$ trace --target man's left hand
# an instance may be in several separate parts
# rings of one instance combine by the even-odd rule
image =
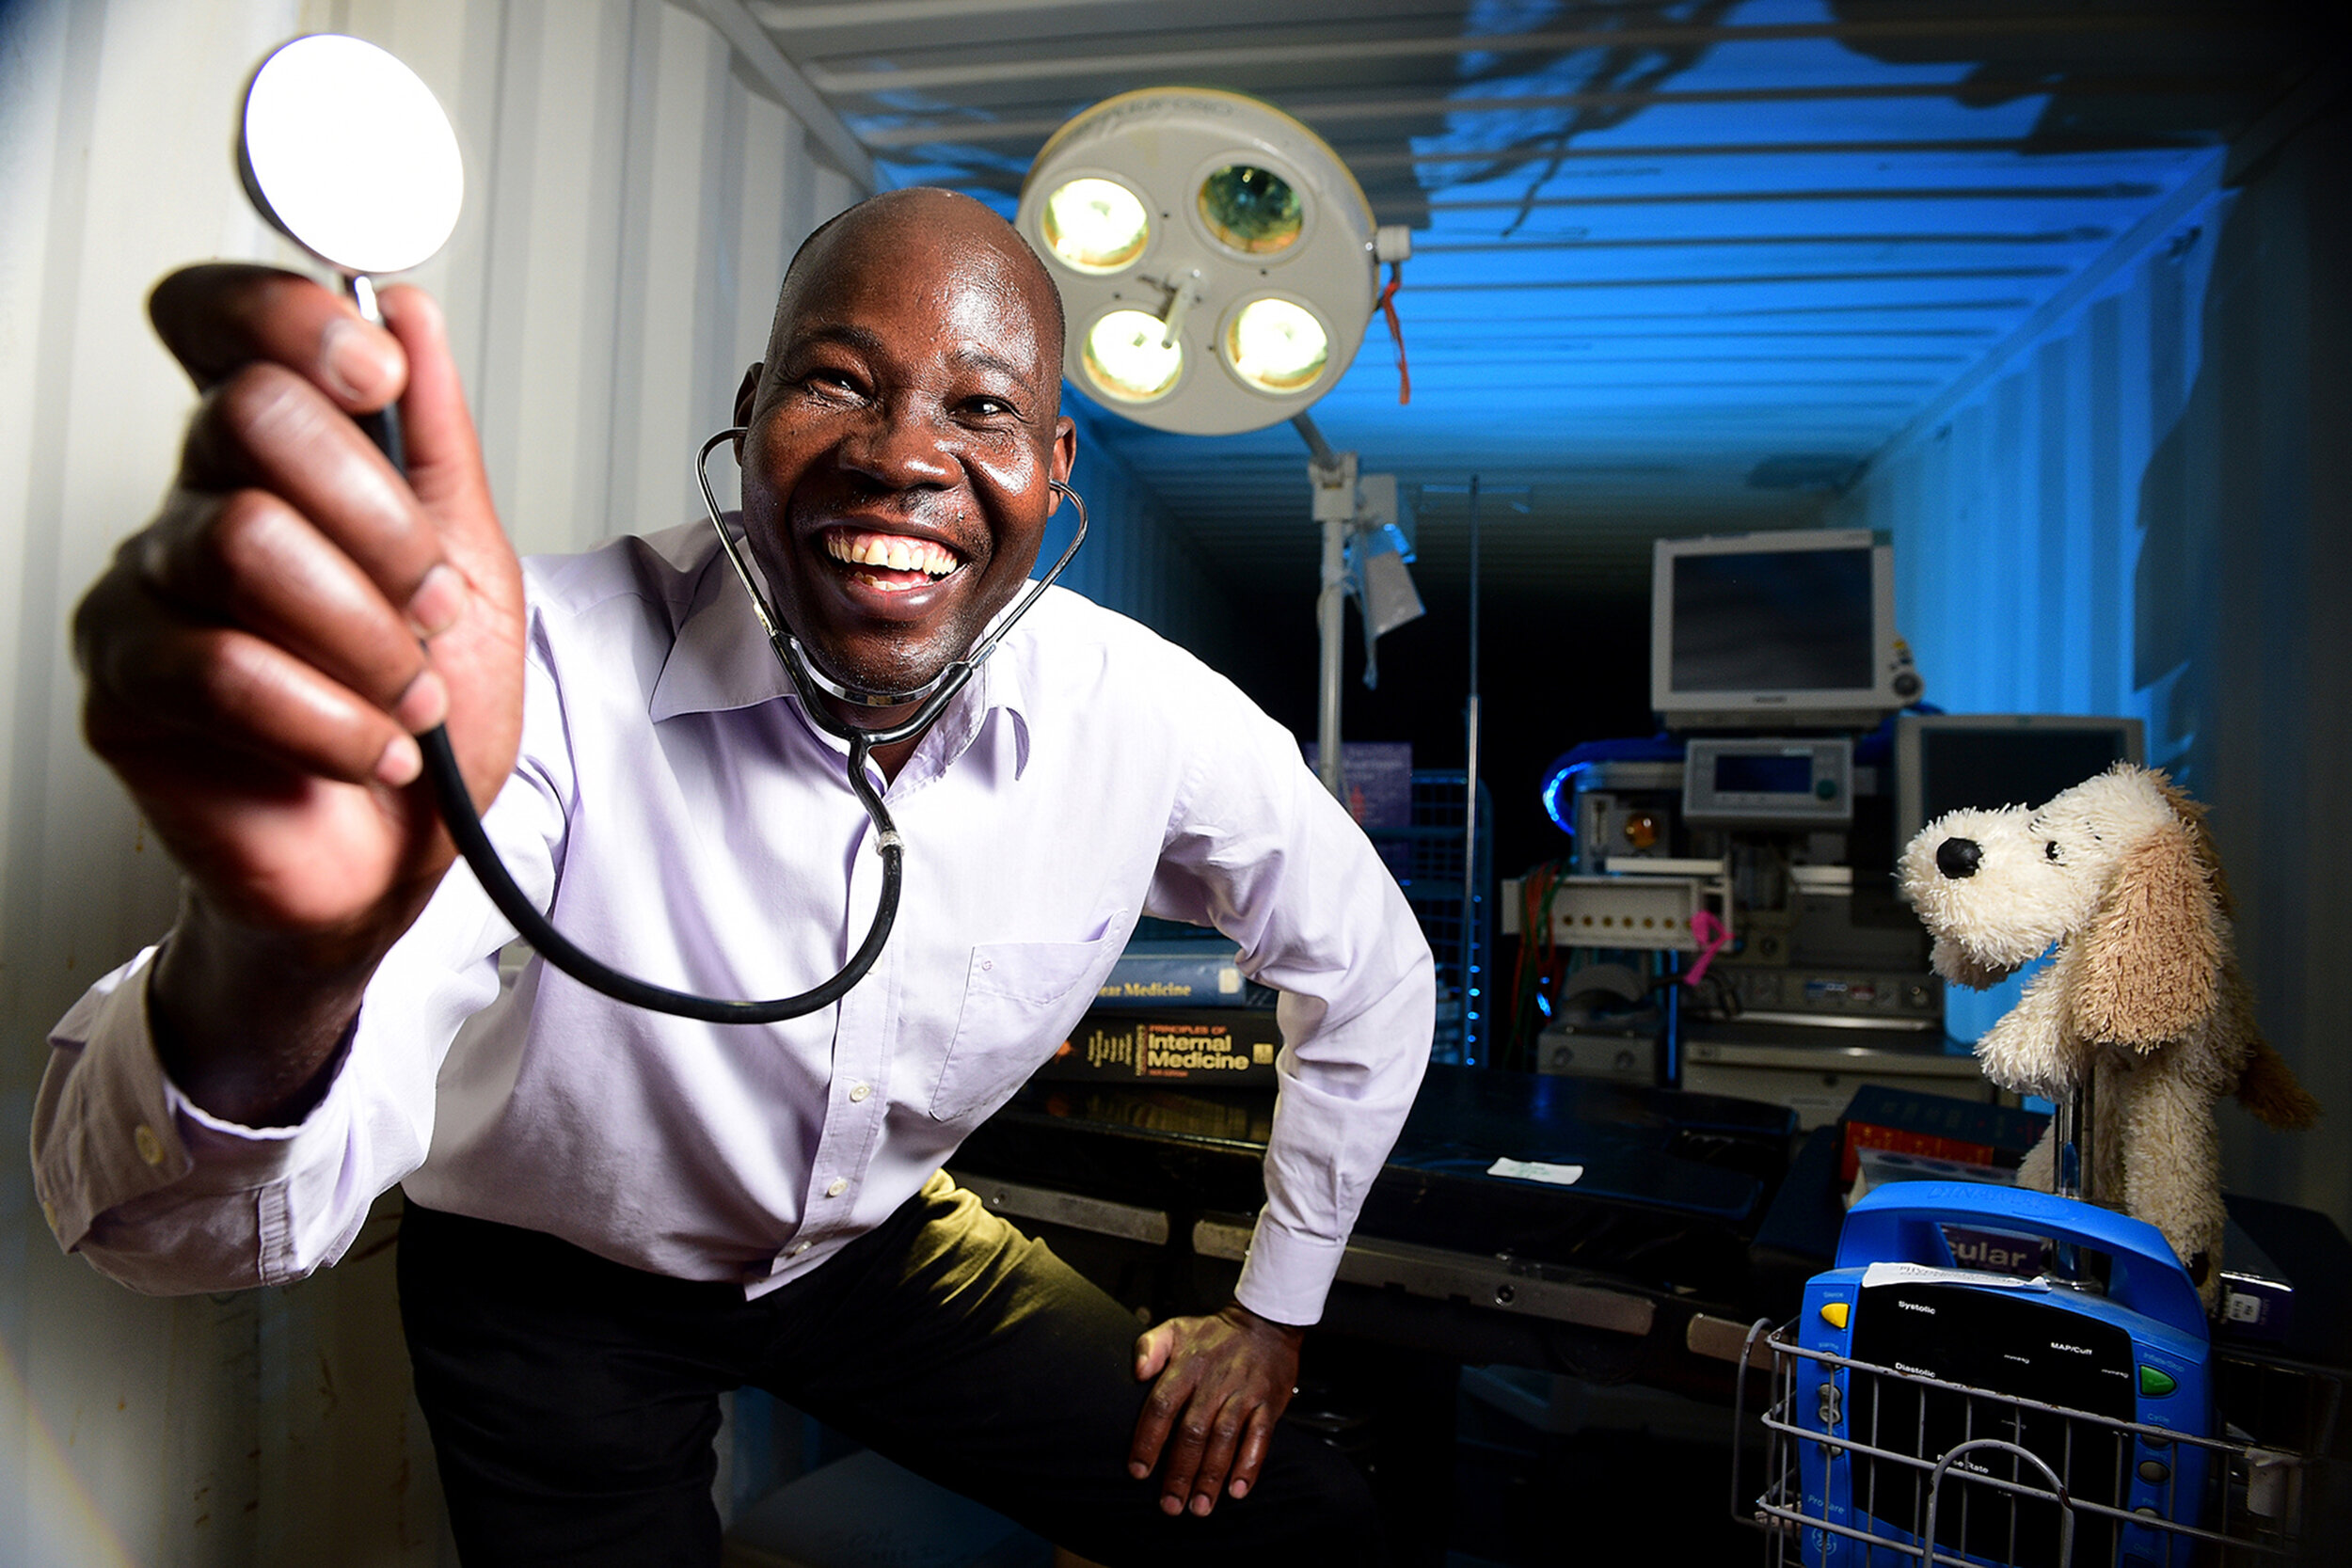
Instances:
[[[1130,1458],[1130,1473],[1139,1480],[1149,1475],[1167,1451],[1160,1507],[1171,1516],[1188,1508],[1196,1515],[1209,1514],[1221,1494],[1240,1498],[1256,1483],[1275,1428],[1295,1391],[1304,1329],[1265,1320],[1235,1302],[1211,1316],[1172,1318],[1141,1334],[1136,1344],[1136,1379],[1156,1379],[1138,1420]]]

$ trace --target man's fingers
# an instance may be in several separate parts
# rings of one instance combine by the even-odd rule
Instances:
[[[113,630],[106,638],[81,640],[88,683],[84,725],[93,749],[106,757],[144,746],[161,732],[197,732],[216,744],[277,761],[297,771],[350,783],[373,780],[399,786],[415,779],[421,766],[414,742],[392,716],[294,655],[259,636],[236,628],[186,623],[159,604],[130,602],[145,591],[117,571],[85,600],[85,615],[111,615]],[[446,704],[446,697],[426,690],[420,700]]]
[[[1203,1460],[1214,1445],[1216,1426],[1220,1405],[1196,1385],[1174,1423],[1162,1471],[1161,1510],[1168,1514],[1181,1513],[1195,1496]]]
[[[354,306],[311,280],[282,270],[240,263],[212,263],[176,271],[160,282],[149,298],[149,315],[163,341],[200,388],[210,388],[250,363],[272,362],[289,369],[317,386],[348,412],[373,411],[400,396],[406,369],[401,347],[391,335],[360,320]]]
[[[1248,1422],[1249,1407],[1238,1393],[1225,1400],[1207,1422],[1207,1432],[1199,1465],[1190,1485],[1190,1510],[1196,1516],[1210,1513],[1222,1492]],[[1206,1403],[1205,1400],[1196,1399],[1196,1405]]]
[[[1160,1373],[1146,1398],[1136,1430],[1129,1461],[1130,1475],[1138,1480],[1148,1476],[1160,1464],[1168,1437],[1188,1402],[1192,1381],[1172,1365]]]
[[[183,462],[183,483],[195,491],[232,491],[245,486],[270,492],[316,524],[317,531],[373,581],[385,599],[406,613],[413,636],[434,636],[454,622],[467,604],[463,581],[444,566],[440,536],[406,485],[351,420],[310,386],[279,366],[251,366],[219,386],[191,426]],[[202,531],[212,521],[177,496],[141,555],[148,571],[160,580],[173,575],[167,556],[215,557],[218,552]]]
[[[1252,1412],[1228,1482],[1229,1495],[1237,1499],[1244,1497],[1256,1483],[1263,1467],[1278,1418],[1277,1413],[1269,1405],[1260,1404]]]
[[[436,726],[447,717],[447,697],[420,643],[415,605],[436,594],[432,588],[411,597],[411,613],[404,618],[356,562],[298,513],[266,492],[242,491],[215,502],[200,499],[185,510],[193,520],[182,526],[160,526],[142,538],[135,555],[143,577],[163,597],[256,634],[309,663],[385,711],[413,734]],[[448,566],[433,569],[454,581]]]
[[[214,263],[172,274],[151,295],[150,313],[162,339],[202,388],[240,388],[192,429],[186,482],[209,489],[252,483],[280,490],[341,539],[332,518],[314,511],[311,496],[346,496],[364,508],[368,491],[396,483],[388,465],[353,455],[373,451],[365,437],[344,419],[334,432],[324,415],[372,411],[398,398],[407,451],[407,488],[423,507],[418,520],[443,535],[427,553],[446,553],[478,589],[514,578],[512,553],[500,531],[442,316],[431,297],[409,286],[389,288],[379,296],[389,330],[361,322],[350,303],[296,275],[256,266]],[[273,415],[282,425],[307,421],[324,446],[297,440],[273,452],[260,445],[268,431],[247,431],[234,415]],[[411,553],[389,564],[405,568],[412,588],[425,570]],[[284,381],[297,380],[319,394],[312,404],[286,393]],[[374,572],[366,539],[342,541]],[[398,571],[378,578],[400,603]]]

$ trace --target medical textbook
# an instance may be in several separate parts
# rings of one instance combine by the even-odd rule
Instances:
[[[1281,1042],[1273,1009],[1150,1007],[1098,1007],[1089,1012],[1036,1076],[1040,1079],[1217,1087],[1270,1087],[1276,1081],[1274,1062]]]
[[[1232,942],[1212,940],[1149,941],[1130,942],[1098,990],[1100,1006],[1129,1007],[1241,1007],[1263,1005],[1272,994],[1250,984],[1238,967],[1238,952]]]

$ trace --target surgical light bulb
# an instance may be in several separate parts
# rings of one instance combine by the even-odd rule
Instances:
[[[1184,367],[1182,343],[1168,341],[1160,317],[1136,309],[1118,309],[1105,314],[1088,331],[1083,349],[1084,365],[1098,389],[1121,402],[1146,403],[1163,396],[1174,387]]]
[[[1211,234],[1225,245],[1248,256],[1278,255],[1297,242],[1304,231],[1304,212],[1300,198],[1289,182],[1267,169],[1248,165],[1229,165],[1215,171],[1202,182],[1198,194],[1198,209]]]
[[[1233,315],[1225,334],[1225,355],[1234,372],[1248,385],[1275,395],[1293,393],[1311,384],[1323,370],[1328,358],[1328,336],[1321,322],[1306,308],[1279,297],[1262,297],[1248,303]]]
[[[1060,261],[1077,271],[1098,276],[1115,273],[1133,263],[1143,253],[1149,238],[1149,220],[1144,205],[1126,187],[1109,180],[1089,177],[1073,180],[1057,188],[1044,204],[1041,226],[1048,246]]]

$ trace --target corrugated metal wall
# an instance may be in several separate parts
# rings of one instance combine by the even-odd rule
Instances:
[[[1087,409],[1070,408],[1079,424],[1079,450],[1072,482],[1086,502],[1091,523],[1089,541],[1060,581],[1102,604],[1121,610],[1228,670],[1251,657],[1234,605],[1228,575],[1172,516],[1157,496],[1097,432],[1097,421]],[[1068,518],[1057,516],[1043,546],[1040,569],[1068,545]]]
[[[2352,992],[2342,984],[2340,910],[2352,876],[2352,847],[2336,823],[2352,759],[2352,328],[2339,284],[2352,273],[2352,237],[2342,195],[2352,166],[2352,135],[2341,115],[2295,137],[2247,178],[2186,213],[2104,293],[2052,327],[1968,401],[1883,451],[1831,521],[1890,530],[1897,544],[1899,619],[1936,703],[1951,710],[2133,714],[2147,721],[2150,755],[2207,802],[2241,908],[2237,942],[2268,1035],[2341,1121],[2352,1114]],[[2234,1188],[2321,1209],[2352,1227],[2352,1146],[2337,1132],[2284,1137],[2224,1113],[2226,1177]]]
[[[2136,526],[2142,480],[2156,448],[2182,415],[2201,338],[2198,312],[2214,249],[2212,227],[2231,198],[2217,195],[2186,218],[2117,291],[2092,302],[1958,410],[1883,454],[1832,520],[1892,531],[1897,546],[1899,623],[1930,683],[1930,700],[1952,711],[2026,711],[2131,714],[2150,720],[2150,761],[2174,767],[2184,743],[2153,710],[2163,693],[2138,679],[2128,619],[2142,530]]]
[[[193,395],[145,326],[144,293],[169,266],[210,256],[294,260],[249,214],[228,159],[230,113],[245,74],[270,45],[301,30],[351,30],[401,53],[431,82],[457,119],[472,182],[465,218],[449,250],[418,277],[446,303],[508,531],[525,550],[559,550],[699,515],[687,461],[695,442],[725,422],[740,370],[762,353],[776,278],[802,235],[859,193],[697,10],[651,0],[41,0],[0,8],[0,581],[13,586],[0,653],[0,1563],[433,1563],[442,1549],[430,1451],[408,1402],[390,1292],[389,1221],[377,1220],[343,1266],[292,1289],[175,1302],[135,1298],[57,1252],[33,1203],[23,1151],[47,1028],[83,986],[166,928],[177,896],[174,873],[81,741],[65,623],[81,590],[160,497]],[[1081,468],[1097,531],[1073,582],[1179,635],[1207,636],[1224,609],[1197,554],[1124,469],[1094,445]]]

